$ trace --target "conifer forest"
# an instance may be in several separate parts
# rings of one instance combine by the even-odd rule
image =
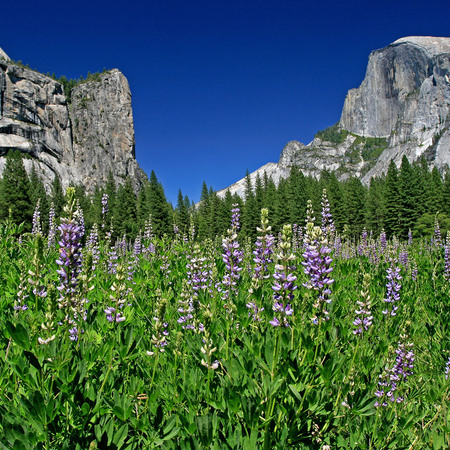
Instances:
[[[154,172],[137,193],[129,179],[117,186],[112,176],[91,194],[78,185],[64,190],[58,177],[47,190],[34,169],[27,175],[20,153],[9,152],[0,187],[0,449],[377,449],[445,449],[450,447],[450,344],[449,337],[450,257],[450,177],[428,167],[426,160],[410,163],[405,157],[398,169],[393,162],[385,175],[365,186],[355,177],[340,182],[334,173],[323,172],[319,180],[295,170],[277,185],[267,175],[252,182],[248,173],[244,198],[229,194],[221,197],[204,183],[197,206],[180,191],[176,205],[170,204]]]

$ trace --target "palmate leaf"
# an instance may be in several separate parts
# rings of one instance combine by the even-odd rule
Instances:
[[[20,322],[16,326],[8,320],[5,324],[5,327],[9,335],[13,340],[17,344],[22,348],[29,351],[31,347],[30,338],[28,331]]]

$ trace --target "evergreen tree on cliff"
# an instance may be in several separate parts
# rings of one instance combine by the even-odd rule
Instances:
[[[10,216],[13,222],[17,224],[24,222],[25,226],[24,231],[31,231],[31,221],[33,213],[33,208],[30,193],[30,182],[23,163],[21,154],[17,151],[11,151],[7,154],[5,167],[3,173],[3,179],[0,188],[0,220],[6,219]]]

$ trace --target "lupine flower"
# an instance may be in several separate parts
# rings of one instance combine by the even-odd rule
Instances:
[[[445,369],[445,379],[448,379],[450,376],[450,356],[446,364]]]
[[[184,278],[182,281],[182,289],[178,303],[179,305],[177,312],[181,315],[177,320],[178,323],[182,324],[182,329],[189,329],[194,330],[196,329],[194,321],[194,306],[192,292],[192,288],[187,279]]]
[[[416,261],[414,261],[411,270],[411,277],[413,281],[417,281],[418,271],[418,267]]]
[[[121,322],[125,320],[126,319],[121,312],[116,310],[117,309],[113,307],[109,307],[104,310],[107,320],[110,322]]]
[[[408,234],[408,244],[410,247],[413,243],[413,238],[411,229],[409,229]]]
[[[396,357],[393,367],[389,369],[387,368],[383,374],[379,376],[378,388],[374,395],[380,399],[375,402],[375,407],[383,406],[387,406],[388,402],[393,403],[400,403],[404,401],[404,395],[405,385],[409,377],[413,375],[414,362],[415,360],[412,343],[406,343],[406,344],[399,342],[397,350],[395,351]]]
[[[399,282],[402,278],[400,274],[400,267],[392,267],[387,270],[387,275],[388,283],[386,284],[387,290],[386,297],[384,300],[387,304],[386,309],[381,312],[385,315],[395,316],[398,309],[398,305],[394,304],[400,300],[400,295],[399,293],[401,286]]]
[[[78,334],[79,334],[78,330],[76,326],[72,327],[74,328],[69,329],[69,339],[72,341],[78,341]]]
[[[363,287],[360,293],[363,300],[356,302],[358,306],[355,312],[356,316],[355,320],[353,321],[353,325],[356,327],[353,331],[354,334],[359,335],[363,333],[363,331],[367,331],[372,324],[373,317],[371,313],[371,304],[369,290],[371,277],[370,274],[364,274]]]
[[[234,308],[234,304],[230,302],[230,294],[237,292],[236,284],[240,278],[242,269],[240,265],[243,260],[243,255],[237,237],[237,233],[240,227],[239,221],[240,215],[240,211],[237,204],[233,204],[231,224],[231,228],[227,230],[227,237],[223,239],[222,244],[223,251],[222,256],[223,261],[225,264],[225,273],[223,277],[221,290],[222,294],[222,299],[226,301],[225,307],[230,311]]]
[[[106,224],[106,220],[109,210],[108,203],[109,197],[107,193],[103,193],[101,201],[102,207],[102,220],[101,227],[104,228],[105,228]]]
[[[255,244],[256,249],[252,252],[254,256],[253,261],[255,264],[252,274],[253,285],[259,284],[259,281],[269,278],[268,270],[268,266],[272,261],[271,256],[273,253],[274,237],[270,234],[271,228],[268,224],[268,209],[261,209],[261,227],[257,227],[257,231],[260,233]]]
[[[450,281],[450,231],[447,231],[446,242],[444,250],[444,278],[448,281]]]
[[[73,217],[75,221],[78,225],[80,230],[79,232],[82,238],[84,236],[85,232],[85,224],[83,211],[80,205],[78,199],[76,203],[77,205],[76,209],[73,215]]]
[[[60,276],[61,283],[58,289],[60,292],[60,303],[61,307],[70,306],[75,308],[82,305],[76,305],[76,291],[81,265],[81,229],[72,217],[74,204],[73,197],[74,193],[68,189],[69,202],[66,211],[69,217],[61,219],[61,225],[57,228],[60,232],[59,251],[59,259],[55,262],[61,267],[56,271]]]
[[[133,249],[134,255],[139,256],[142,252],[142,235],[140,230],[134,242]]]
[[[36,236],[37,235],[41,235],[42,233],[42,229],[40,221],[40,199],[38,199],[33,215],[32,222],[32,234]]]
[[[276,255],[277,261],[273,277],[275,281],[272,287],[274,302],[273,309],[275,316],[273,320],[268,323],[274,326],[278,326],[282,324],[289,327],[288,317],[293,314],[293,309],[290,303],[294,297],[293,292],[299,287],[293,283],[298,279],[293,273],[295,267],[291,265],[295,257],[291,252],[291,247],[292,229],[291,225],[284,225],[281,240],[279,246],[279,250]]]
[[[158,288],[154,315],[153,320],[154,322],[151,341],[156,350],[161,353],[165,353],[165,348],[168,344],[167,337],[168,335],[169,337],[168,324],[165,320],[166,309],[167,307],[168,299],[164,297]],[[147,354],[150,356],[155,353],[151,351],[147,351]]]
[[[436,246],[440,246],[442,243],[442,239],[441,234],[439,220],[438,222],[437,215],[435,219],[435,223],[434,244]]]
[[[322,227],[321,227],[324,238],[331,242],[333,241],[336,230],[334,222],[332,216],[329,203],[327,196],[327,192],[326,189],[323,189],[322,198]]]
[[[29,295],[25,294],[25,287],[26,283],[25,279],[23,275],[21,275],[20,278],[20,282],[17,294],[17,298],[14,304],[13,310],[18,311],[25,311],[28,309],[28,305],[25,302],[25,301],[27,297],[28,299]]]
[[[382,229],[380,234],[379,241],[381,252],[383,255],[386,251],[387,245],[387,240],[385,231]]]
[[[405,248],[404,250],[399,253],[399,261],[404,268],[407,269],[408,269],[409,264],[408,257],[409,257],[408,252]]]
[[[95,223],[92,228],[86,243],[86,250],[92,254],[92,271],[94,271],[100,259],[100,251],[99,244],[98,227],[96,223]]]
[[[368,233],[365,227],[364,227],[361,235],[360,242],[358,246],[358,254],[361,255],[367,256],[368,254],[368,250],[367,252],[368,246]]]
[[[200,350],[203,355],[204,355],[206,359],[202,358],[201,363],[205,367],[210,370],[216,370],[219,366],[219,362],[217,359],[213,360],[213,353],[217,352],[217,347],[214,345],[209,332],[206,328],[204,331],[204,337],[202,340],[203,344]]]
[[[116,268],[115,280],[110,290],[114,293],[110,295],[110,301],[114,306],[109,306],[104,310],[106,317],[109,322],[113,322],[118,323],[124,321],[126,318],[123,313],[123,309],[126,304],[131,305],[129,297],[131,293],[127,287],[125,283],[125,268],[124,264],[118,264]]]
[[[330,295],[331,291],[330,287],[334,280],[328,277],[334,268],[330,267],[333,260],[330,256],[331,250],[328,246],[320,227],[315,227],[313,222],[307,222],[305,237],[306,250],[303,256],[305,260],[301,263],[304,267],[304,272],[308,277],[308,281],[302,285],[309,289],[317,292],[317,297],[313,305],[317,314],[311,319],[314,324],[319,324],[321,321],[329,319],[329,313],[326,306],[331,303]]]
[[[262,320],[260,314],[263,310],[264,312],[264,307],[259,307],[253,302],[251,301],[246,304],[246,307],[250,310],[248,314],[252,319],[255,322],[261,322]]]
[[[54,203],[52,202],[50,207],[49,214],[49,223],[48,242],[48,246],[49,248],[55,245],[56,228],[55,215]]]

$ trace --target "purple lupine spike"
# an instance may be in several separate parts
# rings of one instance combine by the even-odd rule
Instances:
[[[75,222],[78,224],[80,231],[79,230],[81,237],[83,237],[85,233],[85,227],[84,214],[82,209],[79,203],[79,200],[77,200],[76,205],[76,209],[73,215]]]
[[[157,291],[157,297],[154,315],[153,319],[154,325],[153,323],[152,337],[151,341],[154,347],[161,353],[165,353],[165,348],[168,344],[167,338],[169,335],[168,324],[165,320],[166,309],[167,307],[168,299],[164,297],[159,289]],[[147,354],[150,356],[155,353],[151,351],[147,351]]]
[[[322,321],[329,319],[329,312],[326,306],[331,303],[330,294],[331,296],[331,286],[334,281],[329,276],[333,269],[331,266],[333,260],[330,255],[332,250],[328,247],[326,239],[323,239],[323,234],[320,227],[315,227],[312,222],[308,222],[306,227],[305,240],[306,250],[303,255],[305,261],[302,262],[305,274],[308,278],[307,282],[302,284],[304,287],[317,292],[317,298],[313,304],[316,314],[311,319],[313,324],[318,324]]]
[[[385,315],[396,316],[398,308],[396,304],[400,300],[400,296],[399,292],[401,288],[401,286],[399,282],[402,278],[400,274],[400,267],[392,267],[387,270],[387,275],[388,283],[386,284],[387,290],[386,297],[384,300],[386,303],[386,309],[381,312]]]
[[[49,223],[48,242],[48,246],[49,248],[54,246],[55,245],[56,237],[56,229],[55,214],[54,203],[52,202],[50,207],[49,214]]]
[[[450,281],[450,231],[448,231],[447,234],[446,238],[446,242],[444,250],[444,278],[448,281]]]
[[[442,244],[442,240],[439,222],[436,215],[435,221],[434,244],[436,246],[441,246]]]
[[[234,308],[230,302],[230,293],[237,293],[237,283],[241,276],[242,269],[241,264],[243,260],[243,253],[237,238],[237,233],[240,226],[239,221],[240,215],[240,211],[237,204],[233,204],[231,226],[231,228],[227,230],[227,237],[223,239],[222,246],[223,250],[222,257],[226,269],[223,277],[221,290],[222,294],[222,299],[226,301],[225,307],[230,310]]]
[[[102,229],[105,228],[106,224],[106,220],[109,210],[109,204],[108,206],[109,197],[107,193],[103,193],[101,201],[102,207],[102,221],[101,225]]]
[[[134,255],[139,256],[142,252],[142,235],[140,230],[134,242],[133,249]]]
[[[329,203],[327,196],[327,192],[326,189],[323,189],[322,198],[322,227],[321,227],[323,235],[328,241],[332,241],[334,237],[336,230],[334,222],[332,216]]]
[[[369,330],[369,328],[372,324],[373,317],[371,313],[371,304],[369,291],[371,278],[370,274],[364,274],[363,283],[363,287],[361,293],[363,300],[356,302],[358,306],[355,311],[356,317],[352,324],[356,327],[352,332],[356,335],[360,335],[364,332]]]
[[[400,403],[404,401],[404,392],[408,378],[413,375],[414,364],[415,358],[412,343],[403,343],[399,342],[398,347],[395,351],[396,356],[394,364],[392,368],[386,370],[383,374],[379,376],[378,388],[374,395],[379,399],[375,403],[374,407],[386,406],[390,403]]]
[[[272,287],[274,303],[273,308],[275,315],[274,319],[269,323],[276,327],[282,324],[288,328],[289,324],[288,317],[292,315],[293,311],[291,303],[294,297],[294,292],[298,286],[294,284],[297,279],[293,272],[296,268],[292,266],[292,262],[295,258],[291,251],[292,226],[288,225],[284,225],[277,255],[277,262],[273,276],[275,281]]]
[[[32,222],[32,234],[36,236],[38,235],[42,235],[42,229],[40,219],[40,199],[38,199],[33,215]]]
[[[270,234],[271,228],[268,224],[268,209],[264,208],[261,211],[261,227],[257,227],[257,231],[260,233],[255,244],[255,249],[253,252],[254,257],[253,261],[255,264],[252,275],[252,279],[257,280],[261,280],[269,278],[268,269],[268,265],[272,263],[271,257],[273,253],[273,248],[275,240],[272,234]]]
[[[380,235],[379,239],[380,251],[381,249],[380,253],[383,254],[386,252],[387,246],[387,238],[384,229],[382,229]]]
[[[75,298],[76,288],[78,284],[78,278],[81,268],[81,235],[79,226],[71,219],[62,218],[61,225],[57,228],[60,232],[59,251],[59,258],[56,262],[60,268],[56,271],[60,276],[61,283],[58,289],[60,292],[60,302],[65,305],[71,304]]]
[[[408,252],[405,247],[405,249],[399,253],[399,261],[402,266],[407,270],[409,266],[409,256]]]
[[[92,271],[94,271],[100,259],[100,249],[99,244],[98,227],[95,223],[92,228],[86,243],[86,249],[91,252],[92,256]]]
[[[445,379],[448,379],[450,376],[450,356],[446,364],[444,374],[445,372]]]

